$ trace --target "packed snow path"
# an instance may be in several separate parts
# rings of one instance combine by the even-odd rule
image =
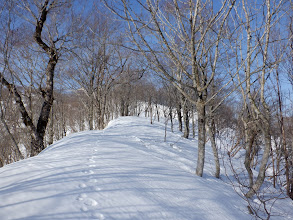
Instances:
[[[175,142],[180,138],[179,134],[168,133],[168,142],[163,142],[164,136],[163,124],[150,125],[146,119],[130,117],[116,119],[103,131],[91,131],[74,134],[57,142],[49,147],[38,156],[8,165],[0,169],[0,219],[45,219],[49,220],[56,219],[218,219],[251,219],[247,212],[245,203],[233,190],[230,186],[208,174],[203,178],[197,177],[194,173],[196,155],[189,155],[195,151],[195,144],[188,140],[181,140],[180,144]],[[207,167],[206,173],[212,168]],[[207,158],[212,157],[208,153]]]

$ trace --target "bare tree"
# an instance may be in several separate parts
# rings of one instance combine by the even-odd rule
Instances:
[[[36,2],[18,1],[18,6],[23,13],[23,19],[30,19],[26,16],[30,16],[34,19],[32,23],[35,29],[33,35],[34,42],[38,45],[41,50],[47,55],[48,59],[44,73],[45,79],[44,86],[40,86],[40,90],[42,94],[43,100],[40,110],[36,125],[27,109],[20,91],[18,89],[15,81],[9,82],[2,71],[0,74],[1,82],[9,91],[13,96],[17,106],[21,115],[22,121],[31,132],[32,137],[31,144],[31,157],[42,151],[45,147],[44,142],[44,138],[49,119],[51,109],[53,102],[54,78],[56,66],[60,56],[60,52],[63,48],[64,43],[66,40],[66,36],[58,32],[57,22],[55,19],[60,11],[65,5],[65,3],[61,1],[50,0],[46,0],[41,2]],[[11,76],[15,77],[18,75],[10,61],[10,54],[6,53],[4,59],[7,66],[7,72],[9,72]],[[49,14],[53,15],[53,18],[50,22],[45,31],[45,23],[47,22]],[[10,29],[8,36],[14,32]],[[11,44],[10,47],[15,46]],[[37,12],[34,10],[37,9]]]
[[[249,189],[246,195],[247,198],[251,198],[254,194],[258,192],[262,185],[266,176],[266,171],[272,148],[272,137],[271,124],[273,115],[270,104],[270,85],[268,80],[272,71],[276,68],[283,58],[283,53],[280,51],[278,59],[272,60],[270,56],[270,51],[272,51],[272,47],[278,40],[272,40],[272,30],[282,18],[285,13],[281,10],[285,3],[283,0],[272,2],[267,0],[256,9],[251,6],[252,2],[243,1],[235,8],[234,27],[234,36],[230,39],[233,43],[230,50],[235,56],[227,53],[227,57],[236,65],[231,65],[229,70],[232,77],[237,76],[237,84],[234,80],[235,88],[238,88],[242,98],[242,109],[241,118],[243,126],[244,142],[244,147],[246,152],[244,165],[248,174],[249,183]],[[258,151],[256,143],[260,137],[263,141],[263,146],[262,156],[260,160],[257,178],[255,179],[252,170],[253,169],[256,152]],[[237,31],[235,28],[237,25]]]
[[[223,38],[225,23],[234,5],[235,1],[223,1],[221,5],[218,9],[213,8],[213,1],[191,1],[184,2],[175,0],[173,1],[156,1],[147,0],[145,4],[140,1],[136,1],[136,7],[140,7],[141,13],[137,13],[129,1],[125,0],[119,1],[104,1],[107,6],[117,15],[127,21],[129,31],[128,34],[135,46],[135,49],[141,52],[144,56],[164,78],[172,83],[184,96],[189,101],[196,106],[198,117],[198,155],[196,173],[199,177],[203,175],[205,152],[206,130],[206,119],[207,91],[216,73],[216,67],[218,62],[221,40]],[[181,73],[188,79],[187,83],[179,80],[178,74]],[[183,88],[189,88],[193,91],[193,95],[186,92]],[[170,62],[173,66],[173,72],[170,68]]]

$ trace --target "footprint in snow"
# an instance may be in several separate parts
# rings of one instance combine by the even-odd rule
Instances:
[[[89,209],[85,206],[84,206],[80,209],[84,212],[87,212],[88,210]]]
[[[84,198],[84,200],[83,200],[85,205],[89,206],[93,206],[91,207],[98,205],[98,202],[95,200],[91,198]]]
[[[96,179],[91,179],[87,181],[90,183],[97,183],[99,181]]]
[[[94,163],[96,161],[92,158],[88,159],[88,161]]]
[[[80,186],[78,187],[82,188],[86,188],[88,186],[86,184],[82,183],[78,185]]]
[[[99,213],[93,213],[93,215],[92,216],[97,219],[102,220],[106,219],[105,218],[103,214]]]
[[[97,191],[101,191],[101,188],[95,186],[94,188],[93,186],[93,190]]]
[[[170,146],[174,149],[180,151],[178,152],[182,152],[182,150],[177,146],[173,144],[170,144]]]
[[[84,173],[87,174],[93,174],[95,172],[91,170],[85,170]]]
[[[81,194],[77,197],[78,202],[79,201],[83,201],[86,197],[87,199],[87,195],[83,193]]]

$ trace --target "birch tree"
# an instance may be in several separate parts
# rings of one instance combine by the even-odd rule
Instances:
[[[235,59],[230,57],[233,64],[230,65],[229,71],[232,77],[236,76],[237,80],[235,86],[241,94],[243,103],[241,117],[244,129],[244,147],[246,151],[244,164],[247,172],[249,181],[248,190],[245,195],[248,198],[250,198],[259,191],[266,177],[266,171],[272,148],[272,129],[271,125],[273,114],[270,103],[272,103],[271,96],[269,89],[271,85],[268,79],[273,70],[278,66],[282,59],[284,53],[280,52],[278,59],[272,60],[270,56],[273,45],[277,42],[272,40],[272,30],[280,21],[285,13],[281,10],[284,6],[285,1],[273,1],[267,0],[257,7],[253,7],[252,2],[242,0],[235,8],[235,16],[234,25],[235,30],[234,35],[230,40],[234,42],[231,46],[230,50],[234,55]],[[259,166],[258,173],[255,179],[252,168],[255,155],[255,143],[259,137],[263,140],[263,151]]]
[[[212,0],[200,1],[179,1],[175,0],[171,1],[148,0],[144,1],[132,1],[122,0],[120,1],[104,1],[107,6],[117,15],[126,21],[128,26],[128,35],[134,45],[134,49],[140,51],[144,56],[153,66],[161,76],[172,83],[184,96],[189,101],[196,106],[198,117],[198,153],[196,173],[199,177],[203,175],[205,153],[206,131],[206,118],[207,90],[210,86],[216,74],[216,67],[218,63],[219,56],[222,39],[225,32],[225,24],[232,9],[235,1],[223,1],[215,6]],[[178,74],[181,72],[188,79],[188,83],[179,80]],[[174,67],[174,71],[169,71],[170,62]],[[186,92],[183,88],[189,88],[192,92],[192,94]]]

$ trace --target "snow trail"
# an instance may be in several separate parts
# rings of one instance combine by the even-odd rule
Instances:
[[[196,152],[195,141],[181,140],[179,134],[168,133],[167,143],[163,143],[164,133],[164,128],[162,124],[150,125],[147,119],[132,117],[125,117],[112,121],[106,130],[100,131],[90,131],[77,133],[63,139],[50,146],[39,155],[4,167],[0,169],[0,220],[17,219],[106,219],[230,219],[249,219],[253,218],[247,212],[245,203],[233,190],[230,186],[219,180],[212,177],[213,170],[207,165],[205,178],[201,178],[194,175]]]

